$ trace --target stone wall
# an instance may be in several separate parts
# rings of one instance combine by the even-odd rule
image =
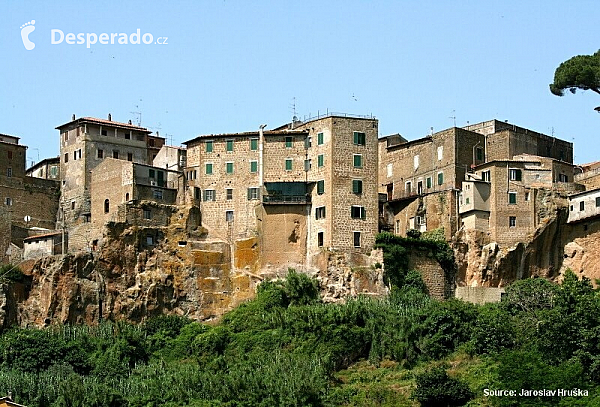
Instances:
[[[429,295],[440,300],[451,298],[454,294],[454,280],[449,281],[444,271],[437,261],[426,253],[418,251],[414,251],[410,254],[409,261],[409,269],[411,269],[419,271],[428,290]]]
[[[500,302],[502,295],[505,291],[505,289],[501,287],[456,287],[455,297],[458,299],[476,304],[482,304],[496,302]]]

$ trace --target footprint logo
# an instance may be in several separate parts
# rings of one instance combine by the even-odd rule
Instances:
[[[29,39],[29,34],[33,32],[35,29],[35,20],[31,20],[33,21],[28,22],[20,27],[23,44],[25,46],[26,50],[32,50],[35,48],[35,44],[31,41]]]

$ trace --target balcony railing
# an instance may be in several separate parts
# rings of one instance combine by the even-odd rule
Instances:
[[[308,204],[312,201],[310,195],[263,195],[263,203],[266,204]]]

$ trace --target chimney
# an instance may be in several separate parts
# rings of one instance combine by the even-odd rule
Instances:
[[[72,114],[72,120],[73,122],[76,118],[75,114]]]
[[[108,115],[108,121],[112,121],[112,117],[110,113]]]
[[[130,126],[132,124],[132,120],[129,120],[128,123]]]

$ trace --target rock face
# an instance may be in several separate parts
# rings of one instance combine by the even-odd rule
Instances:
[[[566,201],[559,196],[547,196],[544,204],[539,210],[538,217],[540,221],[539,226],[532,237],[509,248],[500,248],[495,242],[491,242],[484,233],[476,231],[461,231],[454,237],[453,246],[458,266],[458,286],[479,287],[503,287],[519,279],[535,276],[542,277],[559,282],[568,267],[577,274],[590,278],[593,282],[600,277],[600,220],[596,219],[569,224],[566,223],[568,216]]]
[[[138,323],[151,316],[163,314],[183,315],[196,320],[211,320],[254,296],[258,284],[265,279],[284,277],[287,270],[262,269],[260,248],[257,237],[240,239],[230,243],[209,238],[201,227],[193,227],[189,219],[197,215],[192,208],[182,208],[173,213],[168,227],[152,229],[113,223],[107,226],[105,243],[98,252],[83,252],[61,256],[48,257],[22,265],[23,272],[31,279],[29,284],[5,284],[0,287],[0,319],[5,327],[12,324],[43,326],[56,323],[93,324],[103,320],[127,320]],[[326,301],[337,301],[356,294],[384,294],[383,269],[374,264],[383,264],[381,252],[374,252],[372,257],[362,256],[355,258],[346,254],[325,251],[314,260],[315,267],[299,267],[299,270],[317,278]],[[157,246],[146,247],[144,239],[149,232],[159,237]]]

